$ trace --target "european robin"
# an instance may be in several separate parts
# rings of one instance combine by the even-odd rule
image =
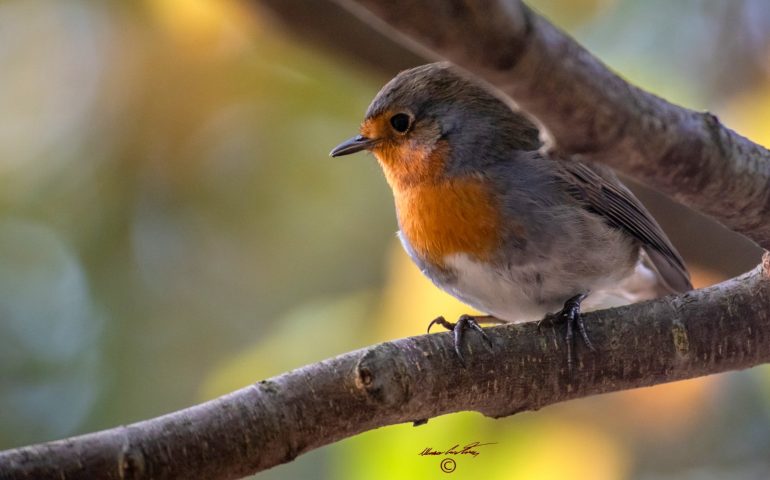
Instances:
[[[619,305],[693,289],[683,260],[653,217],[610,169],[599,165],[541,155],[538,130],[529,120],[446,62],[426,65],[401,72],[381,89],[369,106],[358,135],[338,145],[329,154],[334,157],[367,150],[375,155],[393,192],[399,227],[398,235],[408,255],[437,286],[488,316],[462,316],[455,324],[438,317],[434,322],[454,331],[456,351],[462,362],[461,344],[464,329],[471,328],[486,336],[477,323],[536,321],[553,312],[567,321],[567,356],[571,367],[573,328],[577,328],[587,345],[593,349],[579,313],[583,299],[586,307]]]

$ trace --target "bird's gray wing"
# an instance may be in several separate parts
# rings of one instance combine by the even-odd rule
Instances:
[[[558,162],[563,170],[568,192],[588,209],[600,215],[612,226],[623,230],[640,241],[644,250],[665,283],[672,293],[680,293],[693,289],[690,278],[682,258],[653,217],[635,196],[626,188],[609,168],[593,164],[586,164],[567,160]]]

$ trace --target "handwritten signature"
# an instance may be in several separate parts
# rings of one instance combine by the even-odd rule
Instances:
[[[481,453],[476,449],[483,446],[496,444],[496,442],[483,443],[479,442],[473,442],[463,446],[456,444],[448,449],[446,450],[436,450],[428,446],[417,455],[424,456],[458,455],[470,455],[475,458]]]

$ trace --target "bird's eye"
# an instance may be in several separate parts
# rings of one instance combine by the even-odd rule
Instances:
[[[407,114],[399,113],[392,116],[390,120],[391,125],[397,132],[401,133],[405,133],[409,129],[411,122],[410,118]]]

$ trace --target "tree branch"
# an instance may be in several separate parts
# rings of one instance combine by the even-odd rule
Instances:
[[[714,115],[681,108],[629,84],[610,70],[576,42],[518,0],[335,0],[376,27],[393,32],[387,24],[402,32],[407,45],[424,54],[447,59],[484,79],[517,107],[533,117],[542,126],[547,149],[605,163],[744,234],[766,249],[770,245],[770,152],[722,125]]]
[[[151,420],[65,440],[0,452],[0,479],[60,479],[190,478],[229,479],[251,474],[294,459],[297,455],[370,429],[403,422],[416,421],[463,410],[472,410],[497,418],[575,398],[745,368],[770,361],[770,255],[765,254],[762,265],[740,277],[709,288],[674,297],[586,314],[585,319],[598,352],[578,349],[578,365],[571,375],[567,372],[562,326],[541,329],[532,323],[487,328],[495,349],[490,354],[475,335],[469,335],[469,365],[464,370],[457,360],[450,332],[387,342],[304,367],[261,382],[206,403]]]

